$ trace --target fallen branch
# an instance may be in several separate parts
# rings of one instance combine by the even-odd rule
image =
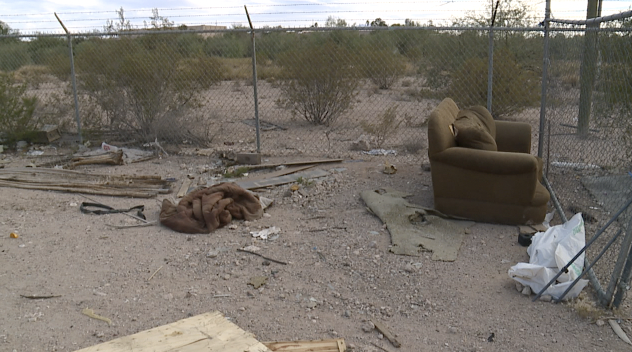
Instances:
[[[29,299],[47,299],[61,297],[61,295],[20,295],[21,297]]]
[[[286,264],[288,263],[277,260],[266,257],[258,253],[242,249],[237,249],[237,251],[242,252],[249,253],[258,256],[262,258],[270,261],[273,262],[284,265],[288,265]]]
[[[153,222],[148,222],[139,224],[125,225],[119,225],[105,224],[106,226],[111,227],[117,229],[122,229],[138,227],[143,227],[152,226],[156,224],[157,222],[155,221],[151,221]]]
[[[148,279],[147,281],[149,281],[163,268],[162,264]]]
[[[401,343],[397,340],[395,336],[389,329],[386,325],[376,320],[371,320],[377,330],[383,334],[394,346],[398,348],[401,347]]]

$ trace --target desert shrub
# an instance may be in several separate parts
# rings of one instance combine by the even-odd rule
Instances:
[[[0,133],[6,143],[11,144],[21,139],[28,138],[30,133],[35,129],[37,122],[34,118],[34,113],[37,103],[37,98],[26,95],[27,83],[18,83],[12,73],[0,73]]]
[[[364,76],[368,78],[381,89],[389,89],[392,85],[396,83],[398,79],[404,75],[406,68],[405,59],[400,55],[391,51],[391,50],[372,47],[362,50],[359,59],[361,63],[361,68]]]
[[[218,82],[223,78],[221,64],[216,58],[200,54],[193,56],[183,56],[177,45],[177,35],[151,35],[138,38],[96,39],[81,44],[77,51],[76,65],[80,78],[78,86],[90,114],[85,118],[93,124],[92,128],[129,129],[143,142],[174,137],[182,120],[191,107],[195,107],[199,104],[198,97],[203,90]]]
[[[381,148],[385,141],[396,133],[402,121],[396,121],[398,105],[393,105],[385,110],[379,117],[377,122],[371,123],[364,121],[361,122],[361,126],[364,131],[375,137],[377,148]]]
[[[30,58],[25,44],[18,41],[2,41],[0,44],[0,71],[12,71],[16,70],[21,67],[30,63]]]
[[[278,60],[282,70],[282,77],[281,88],[285,98],[280,102],[286,107],[291,109],[293,114],[301,116],[311,123],[321,125],[329,125],[336,121],[345,111],[352,107],[352,102],[359,80],[357,69],[353,64],[352,54],[346,49],[337,45],[331,41],[327,41],[321,45],[312,44],[305,46],[300,46],[282,55]]]
[[[492,98],[492,111],[495,116],[502,116],[519,112],[528,107],[537,105],[540,100],[540,77],[537,73],[522,66],[516,61],[513,54],[506,50],[497,50],[494,56]],[[477,105],[486,105],[487,100],[488,68],[487,58],[472,58],[465,61],[462,65],[451,77],[448,93],[460,105],[466,106]]]

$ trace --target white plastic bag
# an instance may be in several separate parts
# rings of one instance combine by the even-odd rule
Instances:
[[[564,224],[551,227],[545,232],[536,233],[532,239],[532,243],[527,249],[530,259],[529,263],[520,263],[510,268],[508,273],[511,278],[530,288],[535,293],[540,292],[546,285],[585,245],[585,229],[582,216],[580,212]],[[562,274],[544,293],[550,295],[557,300],[561,295],[583,271],[584,257],[583,252],[568,269],[567,273]],[[569,299],[577,297],[581,291],[587,284],[589,280],[579,280],[572,290],[568,292],[564,299]]]

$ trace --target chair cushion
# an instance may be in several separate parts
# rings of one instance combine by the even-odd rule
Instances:
[[[459,112],[454,123],[456,145],[461,147],[486,150],[493,151],[497,151],[497,146],[492,133],[495,134],[495,124],[492,117],[491,123],[485,119],[485,117],[477,111],[469,109],[464,109]]]

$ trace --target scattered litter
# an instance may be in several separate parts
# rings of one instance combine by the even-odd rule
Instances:
[[[385,161],[384,166],[383,173],[388,174],[394,174],[398,171],[397,170],[396,166],[391,164],[387,161]]]
[[[257,289],[266,284],[268,279],[268,277],[262,276],[257,276],[250,278],[250,282],[249,280],[248,285],[252,285],[255,289]]]
[[[10,234],[10,238],[14,238],[15,239],[19,238],[19,235],[17,233],[11,232]]]
[[[111,326],[112,325],[112,321],[108,318],[95,314],[93,310],[88,308],[84,308],[82,311],[82,315],[83,314],[90,317],[94,319],[101,320],[107,323]]]
[[[102,142],[101,148],[106,151],[111,152],[115,152],[119,150],[119,148],[115,146],[107,144],[108,143]]]
[[[632,343],[626,334],[622,329],[616,320],[612,319],[609,319],[608,321],[613,330],[619,338],[620,338],[625,342],[632,345]]]
[[[280,228],[273,226],[274,227],[267,228],[263,230],[259,231],[251,231],[250,234],[255,238],[260,238],[266,240],[271,235],[276,234],[280,232]]]
[[[378,149],[374,149],[372,150],[363,152],[364,154],[373,155],[385,155],[383,156],[390,155],[397,155],[397,152],[394,150]]]
[[[538,232],[532,238],[532,243],[527,250],[530,257],[529,263],[519,263],[509,269],[509,276],[522,284],[530,287],[533,292],[540,292],[549,282],[585,245],[585,232],[584,223],[581,213],[577,214],[564,224],[551,227],[545,232]],[[569,268],[567,273],[562,274],[555,284],[551,285],[544,293],[559,301],[561,295],[583,271],[584,257],[583,252]],[[589,280],[580,280],[563,299],[575,298],[587,284]]]
[[[27,155],[30,156],[40,156],[44,154],[44,151],[34,150],[27,152]]]

